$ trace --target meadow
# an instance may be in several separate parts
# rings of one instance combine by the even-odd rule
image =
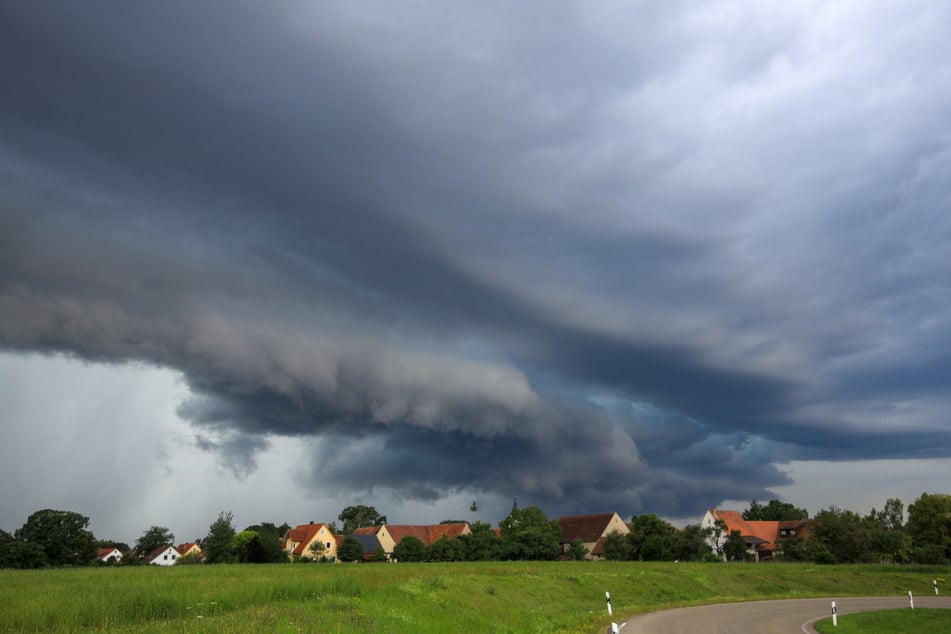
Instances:
[[[510,633],[542,632],[601,633],[609,624],[604,591],[610,591],[616,620],[643,612],[685,605],[771,598],[800,598],[821,596],[896,595],[931,592],[931,579],[951,575],[948,567],[828,566],[785,564],[750,564],[603,562],[490,562],[482,563],[411,564],[211,565],[160,567],[100,567],[27,571],[0,571],[0,632],[74,631],[175,632],[367,632],[406,633],[487,632]]]
[[[816,630],[822,634],[899,634],[923,632],[951,632],[951,610],[943,609],[919,609],[912,610],[906,609],[876,611],[859,613],[839,618],[837,627],[833,625],[831,617],[816,623]]]

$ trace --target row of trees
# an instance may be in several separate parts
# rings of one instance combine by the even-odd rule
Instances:
[[[804,536],[782,540],[777,551],[777,559],[826,563],[879,562],[938,564],[951,563],[951,494],[923,494],[908,507],[907,523],[902,501],[889,498],[882,510],[873,509],[865,516],[833,506],[818,513],[810,522]],[[406,537],[392,553],[398,561],[524,560],[583,559],[588,551],[577,541],[563,551],[559,522],[546,516],[538,506],[518,508],[516,504],[495,532],[488,523],[472,522],[470,535],[442,539],[428,547],[415,537]],[[97,541],[88,527],[90,519],[77,513],[47,509],[33,513],[13,535],[0,530],[0,568],[35,568],[49,566],[74,566],[98,563],[97,548],[115,547],[122,551],[124,564],[140,564],[140,558],[158,548],[174,544],[175,536],[166,527],[152,526],[136,541],[134,550],[122,542]],[[695,524],[679,529],[652,514],[633,516],[629,535],[609,534],[602,545],[605,559],[655,561],[743,560],[747,556],[745,540],[737,533],[727,534],[721,526],[704,528]],[[231,512],[221,512],[211,525],[206,536],[199,541],[206,563],[276,563],[289,561],[280,543],[289,526],[261,523],[236,532]],[[764,505],[753,500],[742,516],[748,520],[787,520],[808,518],[806,510],[775,499]],[[338,517],[347,536],[360,527],[386,524],[386,517],[371,506],[347,506]],[[338,559],[352,562],[363,557],[362,546],[355,540],[346,538],[338,549]],[[308,558],[319,561],[321,553],[314,553]],[[331,532],[338,532],[336,523],[330,523]],[[710,549],[714,543],[719,556]],[[374,558],[384,559],[382,552]]]
[[[810,523],[805,538],[789,539],[782,544],[782,554],[785,559],[793,561],[815,561],[821,563],[900,563],[951,564],[951,495],[924,493],[908,507],[907,523],[904,519],[904,504],[898,499],[889,499],[882,510],[873,509],[865,516],[833,506],[818,512]]]

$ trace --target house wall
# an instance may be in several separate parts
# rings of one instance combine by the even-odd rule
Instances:
[[[175,564],[180,555],[173,547],[169,547],[162,553],[158,555],[149,562],[151,565],[166,566],[171,566]]]
[[[323,544],[325,548],[323,557],[336,561],[337,555],[337,548],[336,541],[333,535],[326,526],[322,526],[319,530],[305,545],[303,551],[303,556],[312,557],[310,549],[313,542],[319,542]]]
[[[385,525],[382,525],[376,533],[376,535],[382,547],[387,555],[392,555],[394,549],[396,544],[395,541],[389,533]]]

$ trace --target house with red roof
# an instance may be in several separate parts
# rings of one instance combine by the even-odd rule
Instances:
[[[747,553],[757,561],[771,560],[777,554],[781,553],[781,540],[806,538],[810,522],[807,518],[779,521],[765,521],[745,520],[739,511],[715,509],[709,509],[701,522],[701,528],[715,528],[717,521],[722,521],[726,529],[720,536],[720,544],[716,543],[716,534],[710,537],[711,550],[717,555],[723,540],[735,530],[739,532],[747,546]]]
[[[200,546],[194,542],[187,542],[176,546],[176,549],[182,557],[189,556],[194,558],[199,561],[203,559],[204,554]]]
[[[629,534],[630,530],[617,513],[600,513],[594,514],[567,516],[561,517],[557,520],[562,532],[562,536],[560,541],[563,553],[567,553],[575,540],[579,540],[588,551],[584,559],[603,559],[603,553],[602,548],[604,539],[613,532],[623,535]]]
[[[119,563],[122,559],[122,553],[118,548],[112,547],[102,548],[98,550],[98,556],[99,560],[106,562]]]
[[[310,523],[300,525],[288,530],[284,537],[283,548],[289,557],[315,558],[314,544],[318,543],[323,546],[323,550],[319,557],[335,561],[337,556],[337,542],[334,535],[325,523]]]
[[[174,565],[181,556],[177,550],[171,545],[159,547],[147,555],[144,560],[147,565],[168,566]]]

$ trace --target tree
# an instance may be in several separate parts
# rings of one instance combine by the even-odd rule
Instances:
[[[86,564],[96,559],[96,539],[88,529],[89,518],[74,512],[46,509],[35,512],[29,516],[25,524],[15,532],[15,538],[25,543],[38,545],[44,551],[48,565],[53,566],[73,566]]]
[[[419,538],[412,536],[406,536],[394,547],[393,554],[393,558],[400,562],[420,562],[425,561],[426,555],[426,546]]]
[[[626,536],[622,535],[616,531],[611,531],[604,539],[602,546],[603,555],[606,560],[617,561],[627,560],[631,558],[631,546],[630,542]]]
[[[252,563],[286,563],[288,559],[287,554],[282,547],[282,538],[290,527],[285,523],[279,526],[266,522],[256,525],[249,526],[245,530],[257,533],[257,544],[252,546],[248,545],[249,549],[255,549],[255,553],[248,552],[247,556]]]
[[[347,506],[339,515],[338,518],[343,524],[342,529],[343,534],[350,535],[354,533],[356,529],[369,526],[377,526],[386,524],[387,520],[386,516],[380,515],[374,507],[363,505]]]
[[[41,568],[47,566],[47,557],[42,547],[35,543],[27,543],[17,539],[5,531],[0,530],[0,569],[26,569]]]
[[[233,513],[222,511],[214,522],[210,525],[209,532],[204,540],[203,549],[205,553],[205,562],[210,563],[230,563],[235,560],[233,540],[236,534],[233,525]]]
[[[632,551],[637,559],[644,561],[667,561],[677,559],[680,546],[680,532],[671,524],[652,514],[645,514],[632,517],[631,531],[628,539]]]
[[[865,562],[874,560],[870,546],[871,540],[870,530],[864,519],[854,512],[840,509],[833,505],[827,509],[820,511],[814,519],[809,539],[816,553],[822,552],[820,545],[830,552],[836,562],[845,563]]]
[[[136,552],[139,557],[144,557],[159,548],[173,545],[175,541],[175,536],[168,528],[153,525],[140,536],[136,542],[135,546]]]
[[[761,505],[755,499],[750,502],[750,507],[742,513],[743,519],[750,521],[777,521],[807,519],[809,514],[805,509],[796,507],[790,503],[777,500],[770,500],[766,506]]]
[[[916,554],[914,559],[920,563],[929,563],[942,564],[951,559],[951,495],[924,493],[908,507],[908,520],[906,530],[912,541]]]
[[[556,520],[549,520],[537,505],[519,509],[516,504],[509,516],[500,522],[502,545],[501,555],[506,559],[523,560],[553,560],[560,554],[561,527]]]
[[[732,530],[727,539],[724,548],[724,553],[729,561],[743,561],[747,553],[747,546],[739,530]]]
[[[712,555],[709,540],[712,533],[712,528],[704,528],[697,524],[692,524],[684,527],[681,533],[679,543],[679,549],[677,555],[677,559],[681,561],[703,561]]]
[[[427,548],[427,560],[432,561],[441,561],[448,562],[465,560],[466,556],[466,549],[465,545],[460,539],[443,536]]]
[[[484,561],[496,559],[498,556],[498,551],[500,543],[498,536],[489,524],[485,522],[476,522],[470,525],[471,534],[461,535],[458,539],[462,542],[465,547],[465,558],[469,561]]]
[[[324,543],[319,540],[315,540],[308,546],[308,551],[312,559],[316,561],[320,561],[324,558],[326,551],[326,547]]]
[[[572,540],[567,553],[570,558],[575,561],[582,560],[590,553],[589,549],[585,546],[580,538],[576,538]]]
[[[360,542],[351,537],[346,537],[337,549],[337,556],[340,561],[345,562],[354,562],[362,559],[363,555],[363,548]]]

